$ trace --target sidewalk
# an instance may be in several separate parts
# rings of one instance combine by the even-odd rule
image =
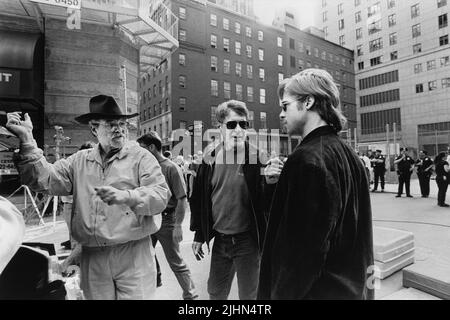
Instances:
[[[410,187],[410,191],[412,196],[416,197],[421,197],[421,193],[420,189],[419,180],[416,178],[412,179],[411,178]],[[438,188],[436,183],[435,180],[430,180],[430,194],[429,198],[432,198],[437,199]],[[390,193],[397,194],[398,190],[398,184],[386,183],[385,186],[385,193]],[[378,193],[380,192],[381,188],[380,183],[378,186]],[[403,198],[405,195],[405,189],[404,187],[403,194]],[[371,190],[372,190],[374,186],[372,183],[371,186]]]

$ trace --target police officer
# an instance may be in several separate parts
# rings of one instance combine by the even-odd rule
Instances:
[[[405,185],[406,191],[406,196],[412,198],[410,191],[410,179],[414,166],[414,160],[407,154],[408,150],[407,148],[400,148],[400,154],[393,163],[397,165],[397,172],[399,181],[398,192],[396,196],[397,198],[402,196],[403,190],[403,185]]]
[[[419,154],[419,158],[416,162],[417,174],[419,181],[421,192],[423,198],[427,198],[429,196],[430,190],[430,178],[432,173],[433,163],[432,159],[427,155],[427,151],[420,151]]]
[[[374,175],[374,187],[372,191],[373,192],[377,191],[378,186],[378,182],[380,179],[381,185],[381,192],[384,192],[385,180],[385,174],[386,170],[385,163],[385,157],[381,154],[382,150],[376,150],[376,152],[375,156],[371,161],[373,167]]]

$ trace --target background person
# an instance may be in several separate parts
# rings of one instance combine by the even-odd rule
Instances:
[[[406,196],[411,198],[413,197],[410,193],[410,178],[413,171],[414,165],[414,160],[407,154],[408,150],[407,148],[400,148],[401,153],[394,162],[397,166],[397,171],[399,184],[398,187],[398,192],[396,196],[398,198],[402,196],[403,190],[403,186],[405,185],[406,192]]]
[[[443,207],[450,207],[446,202],[445,204],[446,197],[446,193],[448,188],[449,180],[449,174],[450,168],[449,164],[446,160],[447,156],[447,152],[440,152],[436,157],[434,162],[436,170],[436,181],[438,188],[438,196],[437,198],[438,206]]]
[[[428,155],[427,151],[423,150],[419,152],[419,159],[417,160],[415,165],[417,169],[417,174],[419,181],[420,188],[422,197],[427,198],[430,192],[430,180],[432,173],[434,164],[432,159]]]

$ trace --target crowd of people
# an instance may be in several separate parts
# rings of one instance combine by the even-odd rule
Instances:
[[[450,207],[446,202],[446,192],[448,187],[449,175],[449,161],[450,157],[449,150],[438,153],[434,160],[429,156],[427,151],[423,150],[419,151],[418,157],[415,161],[409,154],[408,148],[400,148],[400,154],[396,156],[393,162],[396,168],[396,172],[398,177],[398,190],[396,196],[399,199],[403,193],[403,188],[405,188],[406,197],[413,198],[410,189],[411,177],[415,170],[417,175],[422,199],[430,197],[430,181],[433,174],[438,188],[437,201],[437,205],[441,207]],[[371,185],[373,184],[372,192],[377,192],[380,181],[381,192],[384,192],[385,187],[386,159],[381,150],[376,150],[375,152],[369,151],[368,154],[358,154],[364,166]]]
[[[15,112],[7,114],[7,128],[21,139],[20,150],[14,158],[23,183],[33,190],[61,196],[72,196],[70,215],[70,236],[80,247],[81,287],[87,299],[157,299],[158,269],[154,246],[159,240],[166,258],[182,289],[184,299],[197,299],[198,295],[189,269],[180,253],[180,242],[183,238],[181,226],[187,206],[191,207],[190,230],[195,233],[191,251],[199,262],[205,257],[204,244],[211,257],[207,288],[210,299],[227,299],[236,275],[240,299],[374,299],[374,288],[369,285],[374,265],[369,179],[365,167],[354,150],[337,136],[347,121],[340,111],[339,89],[328,72],[317,69],[307,69],[281,82],[277,93],[281,102],[280,120],[289,134],[302,136],[302,141],[286,159],[274,153],[267,162],[260,162],[260,150],[247,139],[249,112],[244,102],[234,100],[226,101],[218,106],[216,114],[222,138],[206,152],[185,158],[163,153],[160,138],[156,132],[147,133],[134,141],[127,140],[127,119],[138,114],[123,115],[114,98],[103,95],[93,97],[89,104],[90,112],[76,118],[79,123],[87,125],[98,142],[91,148],[79,151],[69,157],[49,164],[37,146],[32,134],[33,125],[28,115]],[[16,249],[17,241],[13,239],[12,244]]]

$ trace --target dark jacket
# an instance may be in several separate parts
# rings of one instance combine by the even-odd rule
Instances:
[[[217,233],[213,230],[212,203],[212,188],[211,183],[215,167],[215,163],[206,163],[203,161],[197,172],[197,176],[194,181],[192,195],[190,201],[191,217],[190,226],[190,230],[195,232],[194,241],[203,243],[206,242],[209,249],[209,242]],[[248,143],[246,143],[245,163],[243,165],[243,170],[245,179],[249,192],[252,209],[251,232],[261,251],[265,235],[267,221],[266,220],[264,208],[267,203],[262,195],[264,191],[263,168],[259,161],[256,148],[250,148]],[[220,144],[212,153],[213,158],[222,146]]]
[[[316,129],[307,136],[289,157],[284,167],[275,191],[270,212],[267,233],[262,256],[258,295],[258,299],[373,299],[375,293],[366,286],[369,275],[368,268],[374,264],[373,255],[372,220],[368,180],[364,167],[356,153],[340,139],[331,127],[325,126]]]

